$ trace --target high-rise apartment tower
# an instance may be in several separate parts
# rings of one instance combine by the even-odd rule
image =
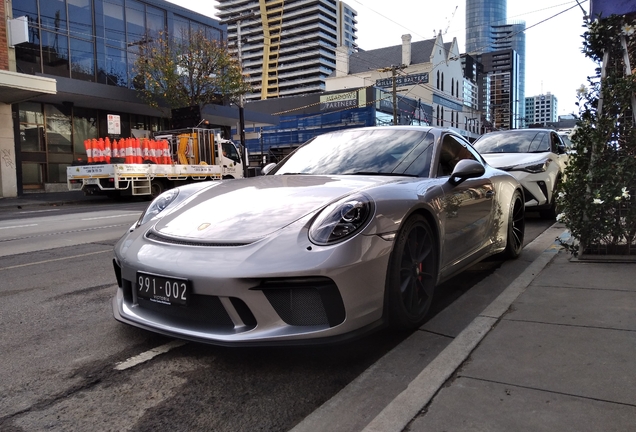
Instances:
[[[347,46],[352,52],[357,50],[356,35],[356,11],[338,0],[218,0],[218,17],[228,23],[228,42],[238,50],[244,72],[254,92],[245,96],[248,100],[273,98],[325,91],[325,79],[336,69],[336,49],[340,46]]]

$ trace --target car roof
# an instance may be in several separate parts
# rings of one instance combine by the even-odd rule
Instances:
[[[490,134],[501,134],[516,133],[549,132],[557,132],[556,130],[548,128],[528,128],[524,129],[517,129],[505,130],[488,132],[483,135]]]

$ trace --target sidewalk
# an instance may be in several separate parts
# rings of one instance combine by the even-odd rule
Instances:
[[[573,261],[567,252],[549,249],[534,262],[546,266],[526,284],[521,275],[437,358],[445,358],[437,367],[453,362],[452,354],[461,354],[462,346],[477,344],[475,349],[467,349],[460,367],[428,398],[425,390],[436,378],[439,371],[432,362],[406,390],[391,403],[365,428],[365,432],[378,431],[540,431],[619,431],[636,430],[636,276],[636,265],[628,264]]]

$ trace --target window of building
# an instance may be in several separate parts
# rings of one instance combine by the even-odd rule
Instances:
[[[44,73],[64,77],[69,77],[69,58],[68,37],[63,35],[46,31],[42,31],[42,37],[43,69]]]
[[[93,21],[92,0],[68,0],[68,8],[69,28],[71,36],[92,40],[93,34]]]
[[[99,138],[97,118],[97,110],[84,108],[73,108],[73,146],[74,160],[79,158],[86,161],[86,151],[84,141],[88,139]]]
[[[144,40],[146,24],[145,23],[145,11],[144,6],[142,3],[132,0],[126,0],[126,14],[125,16],[126,20],[127,42],[129,50],[134,47],[136,47]]]
[[[105,60],[102,67],[100,67],[100,74],[103,74],[104,78],[99,80],[101,82],[105,82],[110,85],[125,87],[128,85],[127,72],[126,51],[110,47],[107,46],[105,50]]]
[[[22,184],[25,189],[32,189],[35,187],[40,187],[43,183],[43,173],[44,165],[40,163],[23,162],[22,165]]]
[[[172,37],[176,39],[180,39],[185,40],[189,38],[189,23],[187,18],[181,17],[175,15],[173,22],[173,26]]]
[[[40,13],[41,25],[43,29],[58,32],[66,33],[68,30],[67,23],[66,4],[65,0],[48,0],[40,2]]]
[[[44,151],[44,117],[41,104],[32,102],[24,102],[19,104],[20,139],[20,151],[25,152],[35,152]]]
[[[146,6],[146,24],[148,35],[153,38],[165,32],[166,19],[165,15],[165,11],[151,6]]]
[[[74,38],[71,38],[70,46],[71,50],[71,78],[84,80],[87,81],[95,81],[94,46],[93,42]]]
[[[124,17],[124,9],[122,0],[108,0],[103,3],[103,22],[105,33],[105,43],[107,46],[116,47],[124,50],[126,46],[126,27]]]
[[[72,153],[71,112],[71,108],[63,105],[59,105],[45,104],[46,141],[48,153]]]

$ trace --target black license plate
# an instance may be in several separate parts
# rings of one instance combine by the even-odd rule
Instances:
[[[187,305],[189,297],[191,292],[190,281],[186,279],[167,277],[139,272],[137,272],[137,296],[154,302],[169,305]]]

